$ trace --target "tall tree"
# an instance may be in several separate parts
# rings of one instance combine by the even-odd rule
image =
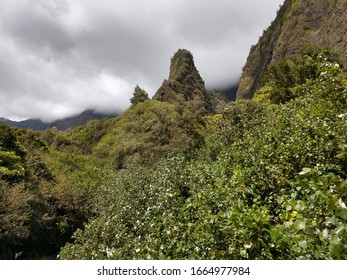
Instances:
[[[130,100],[132,104],[136,104],[140,102],[144,102],[144,101],[149,99],[147,92],[141,88],[137,85],[134,90],[133,96]]]

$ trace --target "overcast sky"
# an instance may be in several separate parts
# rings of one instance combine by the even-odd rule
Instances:
[[[12,119],[39,118],[48,121],[78,113],[88,108],[95,108],[100,111],[121,111],[128,107],[134,87],[138,84],[152,97],[164,79],[168,77],[170,59],[179,48],[186,48],[193,53],[196,65],[208,88],[224,88],[237,83],[251,46],[256,43],[263,30],[269,26],[283,0],[0,0],[0,116]]]

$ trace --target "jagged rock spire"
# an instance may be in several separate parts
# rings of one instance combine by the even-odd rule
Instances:
[[[165,80],[154,96],[153,98],[160,101],[173,103],[194,100],[203,102],[204,107],[209,110],[210,103],[205,86],[204,82],[195,66],[193,56],[188,50],[183,49],[179,49],[174,55],[171,60],[170,71],[168,80]]]

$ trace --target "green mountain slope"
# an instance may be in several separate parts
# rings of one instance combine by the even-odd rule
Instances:
[[[300,69],[309,64],[311,69],[319,69],[321,75],[308,75],[303,81],[288,89],[293,93],[293,97],[279,105],[266,98],[259,101],[241,101],[227,105],[219,114],[204,117],[199,129],[203,142],[193,151],[175,156],[170,155],[150,164],[129,165],[118,171],[111,165],[105,166],[102,192],[96,196],[97,214],[83,229],[75,232],[73,243],[67,243],[60,253],[62,259],[345,259],[347,255],[347,192],[346,119],[347,77],[336,63],[330,60],[326,52],[301,56],[296,62]],[[293,69],[289,74],[295,76],[297,72]],[[276,94],[277,87],[268,90]]]
[[[253,97],[255,91],[261,87],[263,83],[263,78],[268,65],[275,63],[284,58],[299,53],[305,46],[319,46],[325,48],[329,47],[338,55],[340,60],[344,66],[347,66],[347,35],[345,26],[347,26],[347,17],[345,12],[347,8],[347,2],[340,0],[286,0],[278,13],[276,18],[260,38],[257,44],[251,48],[249,56],[243,70],[237,95],[237,99],[248,99]]]
[[[172,156],[194,148],[198,143],[199,138],[197,134],[196,129],[203,117],[203,113],[199,113],[199,108],[194,107],[194,104],[187,103],[192,106],[185,105],[173,104],[162,102],[155,100],[148,100],[132,106],[117,120],[107,133],[94,148],[93,153],[101,158],[112,159],[114,166],[119,169],[125,168],[130,165],[135,164],[152,165],[161,158],[168,156]],[[192,111],[196,108],[195,112]]]

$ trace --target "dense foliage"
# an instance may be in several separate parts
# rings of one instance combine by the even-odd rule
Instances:
[[[84,259],[325,259],[345,259],[347,255],[347,172],[347,147],[346,120],[347,80],[339,65],[329,60],[323,51],[313,60],[319,73],[293,85],[290,90],[295,97],[279,105],[270,102],[246,101],[231,103],[220,114],[206,117],[204,124],[199,130],[205,141],[192,158],[183,156],[165,159],[150,167],[132,167],[116,173],[109,169],[98,196],[99,215],[74,234],[75,242],[64,247],[61,252],[61,258]],[[312,56],[296,58],[299,67],[304,66]]]
[[[2,258],[49,258],[55,252],[62,259],[347,259],[347,253],[347,76],[328,51],[309,53],[280,62],[270,68],[266,85],[258,91],[254,100],[233,102],[219,109],[218,114],[208,115],[199,100],[171,103],[149,100],[135,103],[119,118],[91,122],[86,126],[63,132],[51,129],[39,134],[11,129],[6,126],[0,126],[0,242]]]
[[[146,100],[146,101],[135,104],[126,111],[123,114],[111,128],[109,132],[100,140],[93,150],[93,153],[100,158],[104,158],[107,163],[112,164],[114,169],[121,169],[126,168],[130,165],[137,164],[151,165],[161,158],[174,155],[183,152],[188,152],[198,144],[199,140],[199,136],[196,131],[196,127],[202,120],[204,112],[195,101],[191,101],[184,105],[164,103],[154,100]]]
[[[0,259],[6,259],[23,258],[28,259],[55,258],[58,251],[71,237],[72,233],[78,228],[82,227],[83,223],[91,216],[90,208],[92,196],[91,189],[97,182],[97,172],[88,168],[94,161],[65,153],[52,150],[42,141],[37,133],[21,130],[15,130],[0,123]]]

